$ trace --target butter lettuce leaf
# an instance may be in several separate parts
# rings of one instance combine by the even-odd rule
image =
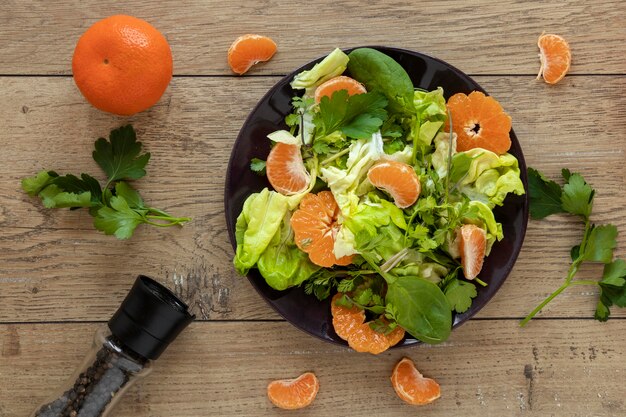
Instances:
[[[359,203],[360,197],[373,188],[366,177],[367,172],[372,165],[384,155],[382,142],[382,138],[379,133],[375,133],[371,138],[353,141],[349,148],[349,154],[345,169],[332,166],[320,168],[321,179],[326,182],[334,197],[344,216],[350,216],[351,212],[355,210]]]
[[[479,148],[475,148],[464,152],[472,158],[466,176],[459,181],[458,186],[459,190],[473,200],[481,201],[491,208],[497,205],[502,205],[507,194],[512,193],[522,195],[526,192],[520,177],[520,172],[517,159],[514,156],[507,153],[499,156],[491,151]]]
[[[344,52],[337,48],[316,65],[310,70],[304,71],[296,75],[291,83],[291,87],[294,89],[307,89],[315,87],[332,78],[342,74],[347,68],[349,60],[348,56]]]
[[[308,255],[297,247],[294,241],[294,235],[290,225],[290,217],[289,213],[283,218],[281,227],[276,233],[265,250],[258,259],[257,266],[259,271],[270,287],[279,290],[284,290],[291,287],[299,285],[310,277],[321,268],[310,261]]]
[[[289,198],[266,188],[259,193],[253,194],[246,199],[242,211],[237,219],[235,232],[237,245],[234,261],[235,267],[240,274],[244,275],[255,265],[278,231],[289,208]]]

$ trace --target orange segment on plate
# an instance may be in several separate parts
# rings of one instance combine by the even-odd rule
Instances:
[[[267,389],[267,395],[271,402],[278,407],[284,409],[299,409],[308,406],[315,398],[319,389],[319,382],[316,376],[311,372],[306,372],[297,378],[293,379],[276,380],[269,383]]]
[[[405,331],[401,326],[397,325],[391,332],[385,335],[389,342],[390,347],[394,346],[400,342],[404,337],[405,335]]]
[[[458,93],[449,98],[447,106],[451,116],[453,132],[457,134],[457,150],[461,152],[476,148],[481,148],[489,150],[499,155],[507,152],[511,146],[511,140],[509,134],[511,127],[511,117],[506,114],[501,106],[493,97],[487,96],[482,92],[474,91],[468,95]],[[449,124],[446,122],[446,130],[449,131]]]
[[[314,98],[316,103],[320,103],[322,96],[331,97],[334,92],[347,89],[348,95],[362,94],[367,92],[366,88],[361,83],[354,79],[347,76],[338,76],[328,80],[317,87],[315,91]]]
[[[252,34],[247,34],[239,37],[232,43],[228,51],[228,63],[233,72],[240,75],[244,74],[254,65],[260,62],[268,61],[275,53],[277,49],[276,43],[270,38],[265,36]]]
[[[458,231],[459,248],[461,256],[461,262],[464,274],[467,279],[471,280],[476,278],[480,272],[482,268],[484,260],[486,248],[486,232],[481,228],[472,224],[465,224]]]
[[[295,145],[278,142],[271,150],[266,162],[266,172],[268,180],[274,189],[281,194],[288,195],[296,194],[305,190],[308,186],[310,181],[310,177],[305,168],[299,146]]]
[[[324,267],[331,267],[335,265],[347,265],[351,263],[353,256],[345,256],[338,259],[334,254],[334,248],[335,238],[340,228],[337,220],[340,210],[331,192],[326,190],[315,194],[307,194],[302,200],[298,208],[293,214],[290,221],[295,235],[295,243],[301,250],[309,254],[310,260],[317,265]],[[268,165],[268,177],[269,175],[269,163]]]
[[[370,182],[376,187],[385,191],[391,195],[396,205],[400,208],[405,208],[410,206],[416,202],[421,190],[421,185],[418,177],[413,168],[408,164],[396,161],[390,160],[377,163],[368,171],[367,176]]]
[[[349,336],[356,327],[365,322],[365,312],[357,307],[348,308],[341,306],[335,304],[338,299],[342,297],[342,293],[338,293],[331,299],[331,311],[333,328],[339,337],[347,341]]]
[[[392,372],[391,381],[393,387],[399,397],[404,401],[412,405],[423,405],[431,403],[440,397],[440,386],[435,380],[424,377],[416,368],[412,360],[404,358],[397,363]]]
[[[374,354],[378,354],[387,350],[390,346],[390,339],[385,334],[377,332],[371,328],[369,322],[366,322],[355,327],[349,335],[348,339],[348,343],[351,348],[358,352],[366,352]]]
[[[569,45],[561,36],[553,34],[542,34],[538,40],[539,54],[541,65],[537,78],[542,76],[545,82],[551,84],[555,84],[563,78],[569,70],[571,62],[571,51]]]

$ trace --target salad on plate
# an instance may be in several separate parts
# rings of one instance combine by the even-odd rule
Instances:
[[[504,204],[507,194],[525,194],[517,159],[509,153],[511,120],[496,100],[478,91],[454,94],[446,101],[442,87],[429,92],[416,88],[402,65],[376,49],[358,48],[347,54],[337,48],[312,68],[298,73],[291,82],[293,112],[285,117],[285,128],[270,133],[267,138],[273,145],[266,160],[253,159],[249,168],[267,178],[271,187],[248,196],[235,225],[236,250],[234,265],[242,276],[255,267],[270,287],[280,291],[303,285],[306,293],[321,300],[332,296],[333,330],[355,350],[379,353],[401,341],[406,333],[421,341],[434,344],[445,341],[451,333],[453,314],[467,311],[477,293],[477,286],[489,286],[489,277],[479,276],[483,263],[495,242],[506,238],[492,210]]]

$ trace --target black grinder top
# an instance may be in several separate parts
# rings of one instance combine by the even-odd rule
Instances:
[[[189,307],[165,287],[149,277],[140,275],[119,308],[109,321],[108,326],[114,336],[122,343],[134,352],[147,359],[157,359],[184,328],[194,320],[196,316],[189,313]]]

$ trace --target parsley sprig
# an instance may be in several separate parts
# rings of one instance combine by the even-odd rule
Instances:
[[[186,217],[174,217],[162,210],[148,206],[144,202],[139,193],[123,180],[136,180],[146,175],[145,167],[150,159],[150,153],[141,154],[142,143],[137,141],[135,131],[130,124],[111,131],[109,139],[99,138],[95,143],[95,149],[92,154],[93,158],[106,174],[107,178],[104,188],[94,177],[83,173],[80,177],[70,174],[61,176],[54,171],[41,171],[35,176],[22,179],[22,189],[30,195],[40,197],[45,208],[66,208],[75,209],[86,207],[94,218],[94,227],[108,235],[114,235],[120,239],[127,239],[131,237],[136,227],[141,224],[146,224],[159,227],[166,227],[181,225],[190,220]]]
[[[557,296],[571,286],[586,285],[598,286],[600,290],[600,296],[594,316],[598,321],[605,321],[609,318],[611,306],[626,307],[626,262],[620,259],[614,259],[613,255],[618,232],[616,226],[609,224],[596,226],[589,220],[592,213],[595,191],[584,179],[580,174],[565,169],[561,171],[565,182],[563,187],[548,179],[543,174],[532,168],[528,168],[528,174],[530,205],[530,214],[533,219],[542,219],[552,214],[561,213],[567,213],[580,217],[584,225],[584,233],[580,244],[573,247],[570,254],[572,262],[565,280],[561,286],[551,294],[530,313],[519,325],[524,326],[543,308]],[[601,280],[573,280],[583,262],[595,262],[605,264]]]

